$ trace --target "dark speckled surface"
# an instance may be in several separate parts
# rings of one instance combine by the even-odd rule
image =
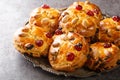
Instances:
[[[53,7],[59,8],[61,7],[65,7],[72,3],[74,1],[79,1],[77,0],[0,0],[0,80],[120,80],[120,68],[114,70],[108,73],[105,73],[98,76],[94,76],[86,78],[75,78],[71,77],[57,76],[42,70],[41,68],[34,68],[31,63],[24,59],[14,48],[12,43],[13,37],[14,32],[19,28],[23,26],[25,22],[29,19],[29,15],[32,10],[37,7],[44,3],[48,4]],[[120,0],[90,0],[93,2],[99,5],[103,12],[104,12],[110,15],[119,15],[120,17]]]

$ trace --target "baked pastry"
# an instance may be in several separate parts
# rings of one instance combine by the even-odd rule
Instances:
[[[45,4],[40,7],[35,9],[34,9],[30,16],[29,23],[34,26],[34,25],[37,26],[44,28],[44,30],[48,31],[53,32],[58,28],[58,18],[59,20],[60,12],[56,9],[52,8],[49,6]]]
[[[119,58],[119,54],[120,52],[118,47],[111,43],[95,42],[97,43],[91,44],[90,49],[90,53],[88,57],[88,59],[86,63],[87,67],[90,69],[98,71],[102,71],[108,69],[110,69],[116,66],[117,64],[117,62]]]
[[[93,16],[97,18],[99,20],[101,20],[103,18],[102,15],[100,8],[95,4],[89,1],[84,1],[86,2],[77,1],[79,2],[74,2],[70,7],[69,5],[68,9],[74,8],[78,10],[79,10],[83,9],[81,10],[85,12],[90,16]]]
[[[116,16],[111,17],[113,18],[106,18],[100,22],[99,32],[99,36],[98,37],[100,41],[108,42],[112,42],[116,44],[116,45],[120,47],[120,17]]]
[[[46,32],[43,28],[35,26],[32,26],[28,24],[26,26],[21,28],[17,31],[16,32],[14,36],[14,45],[17,50],[24,54],[28,54],[34,57],[40,57],[41,55],[43,56],[47,56],[49,48],[49,47],[51,44],[53,40],[52,39],[52,34],[50,32]]]
[[[55,70],[66,71],[73,71],[78,68],[81,68],[83,66],[87,59],[87,57],[89,50],[89,46],[84,37],[76,33],[68,32],[69,33],[65,33],[61,34],[63,33],[59,31],[61,30],[57,30],[55,33],[54,38],[53,36],[54,40],[50,48],[49,53],[49,61],[51,65]]]
[[[60,17],[59,20],[60,20],[59,25],[59,27],[63,28],[62,30],[63,32],[67,32],[72,31],[80,34],[84,36],[85,37],[90,37],[95,35],[96,29],[99,25],[99,23],[102,18],[102,14],[99,8],[100,7],[98,7],[92,3],[88,2],[75,2],[64,11],[63,12]]]

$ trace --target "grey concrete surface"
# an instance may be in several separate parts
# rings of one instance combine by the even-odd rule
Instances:
[[[86,78],[75,78],[71,77],[57,76],[48,72],[44,71],[40,68],[34,68],[31,63],[26,60],[20,55],[18,51],[15,50],[12,43],[13,37],[14,32],[19,28],[23,26],[25,22],[29,19],[29,15],[32,10],[37,7],[44,3],[48,4],[53,7],[59,8],[61,7],[65,7],[69,5],[73,2],[79,0],[0,0],[0,80],[120,80],[120,68],[114,70],[108,73],[105,73],[98,76],[94,76]],[[120,0],[90,0],[93,2],[97,4],[98,4],[103,12],[107,13],[111,15],[119,15],[120,17]]]

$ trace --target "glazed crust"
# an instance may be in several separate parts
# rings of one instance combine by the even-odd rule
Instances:
[[[99,7],[93,3],[92,3],[88,1],[83,2],[77,1],[79,2],[74,2],[69,8],[69,9],[72,8],[76,8],[77,5],[81,5],[83,7],[82,10],[87,13],[89,10],[94,12],[94,17],[95,17],[100,21],[102,18],[103,20],[102,13]]]
[[[109,42],[113,42],[118,46],[120,47],[120,20],[119,22],[115,21],[111,18],[106,18],[100,22],[99,35],[98,37],[100,41]]]
[[[73,71],[77,68],[81,68],[83,66],[87,59],[87,56],[89,51],[88,47],[89,49],[88,45],[89,46],[85,39],[84,38],[84,37],[76,33],[74,33],[68,32],[70,33],[65,34],[67,33],[60,35],[56,35],[54,36],[54,40],[50,48],[49,55],[49,61],[51,65],[55,70],[68,71]],[[78,51],[73,47],[77,44],[80,43],[82,44],[82,49],[79,51]],[[72,53],[74,57],[74,59],[70,61],[66,59],[69,58],[66,56],[70,53]]]
[[[57,30],[58,26],[58,21],[60,14],[60,12],[56,9],[50,7],[46,9],[45,9],[41,7],[34,9],[31,14],[30,16],[29,23],[32,25],[38,26],[44,28],[44,30],[52,32],[54,32],[56,28]]]
[[[86,37],[90,37],[95,35],[96,29],[99,25],[99,23],[102,18],[102,14],[99,8],[100,7],[98,7],[95,5],[89,2],[75,2],[65,10],[61,15],[59,20],[60,20],[59,26],[63,28],[63,32],[67,32],[72,31],[80,34]],[[77,10],[76,7],[78,5],[82,6],[82,10]],[[88,13],[88,11],[92,11],[93,15],[92,16],[88,15],[87,11]],[[93,11],[97,10],[98,12],[96,13]]]
[[[14,36],[14,45],[17,50],[24,54],[25,53],[33,56],[34,57],[40,57],[41,55],[46,56],[47,56],[49,48],[49,47],[51,44],[53,40],[51,39],[53,38],[49,38],[46,36],[47,32],[43,29],[39,27],[35,26],[34,27],[29,25],[28,23],[26,26],[19,29],[18,28],[18,32],[17,30]],[[43,42],[44,43],[40,46],[40,42],[38,41],[42,40]],[[38,46],[36,42],[36,41],[39,42]]]
[[[88,59],[86,63],[87,67],[93,70],[97,70],[102,71],[108,69],[110,69],[116,66],[117,64],[118,58],[119,60],[119,54],[120,52],[118,47],[111,43],[107,43],[97,42],[93,44],[92,43],[90,47],[91,49]]]

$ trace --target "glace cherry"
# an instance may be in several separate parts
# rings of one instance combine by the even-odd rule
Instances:
[[[87,15],[91,16],[95,16],[94,15],[93,11],[89,10],[88,12],[87,10]]]
[[[67,61],[73,61],[75,57],[74,53],[71,52],[67,54]]]
[[[112,44],[110,43],[104,43],[104,48],[108,48],[112,46]]]
[[[56,36],[57,35],[63,34],[62,29],[60,28],[58,28],[55,32]]]
[[[43,45],[43,40],[37,40],[36,39],[35,44],[40,47],[41,46]]]
[[[53,35],[49,32],[47,34],[46,32],[46,37],[51,38],[52,38]]]
[[[81,51],[82,47],[82,45],[83,44],[79,43],[74,46],[74,47],[77,51]]]
[[[120,17],[118,16],[114,16],[111,18],[115,21],[119,22],[120,21]]]
[[[82,10],[82,6],[81,5],[77,5],[76,8],[78,10]]]
[[[50,7],[46,4],[45,4],[41,6],[43,9],[49,9]]]

